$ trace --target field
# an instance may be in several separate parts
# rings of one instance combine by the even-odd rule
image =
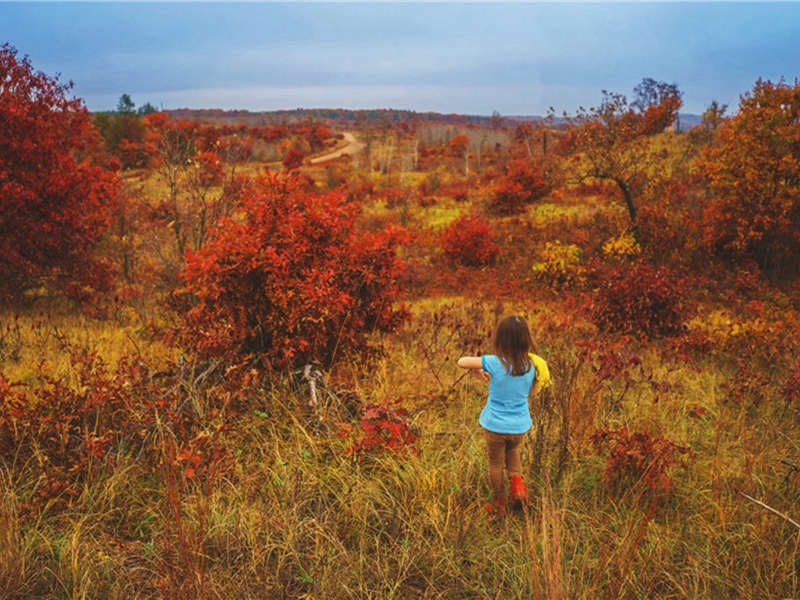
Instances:
[[[0,312],[0,595],[4,598],[293,598],[302,599],[679,598],[800,598],[800,290],[789,265],[723,251],[702,239],[710,221],[698,219],[707,200],[697,174],[708,138],[665,131],[647,138],[647,165],[629,176],[639,211],[634,225],[621,189],[568,157],[570,139],[566,128],[508,123],[349,124],[360,151],[316,164],[310,159],[346,146],[340,125],[289,127],[282,142],[259,141],[236,157],[245,129],[224,131],[189,167],[168,160],[170,121],[144,117],[161,146],[150,158],[124,147],[123,201],[98,252],[115,264],[116,291],[81,300],[36,287]],[[313,369],[304,369],[306,348],[331,348],[316,337],[340,308],[323,275],[345,263],[322,266],[305,289],[277,280],[270,301],[291,287],[286,313],[308,306],[298,333],[275,338],[264,351],[272,366],[229,340],[248,333],[221,327],[238,288],[221,286],[211,268],[244,251],[236,239],[248,234],[241,199],[272,203],[277,180],[290,181],[287,197],[323,199],[283,217],[300,228],[306,215],[325,214],[324,228],[358,255],[360,237],[391,246],[391,257],[372,253],[345,268],[358,273],[383,256],[387,266],[373,273],[379,285],[361,304],[364,315],[387,294],[393,314],[348,331],[355,308],[336,322],[335,344]],[[534,425],[522,451],[531,504],[500,519],[487,514],[486,455],[477,418],[485,400],[486,385],[456,367],[459,355],[490,353],[494,326],[506,314],[522,314],[530,323],[539,354],[549,362],[555,384],[532,399]],[[200,139],[209,131],[173,118],[174,131]],[[278,178],[257,194],[248,180],[266,171]],[[189,255],[206,257],[196,263],[197,288],[184,268]],[[244,228],[226,238],[214,224]],[[324,203],[345,208],[327,214]]]

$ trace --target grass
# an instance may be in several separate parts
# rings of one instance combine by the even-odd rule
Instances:
[[[229,470],[191,478],[167,459],[171,432],[163,421],[148,439],[153,456],[119,447],[117,456],[80,483],[79,493],[67,507],[28,508],[40,485],[39,453],[24,461],[0,463],[0,598],[130,598],[483,599],[529,597],[554,599],[638,598],[799,598],[800,529],[741,496],[744,492],[796,520],[800,518],[800,475],[785,464],[800,461],[800,416],[780,393],[790,355],[779,357],[769,347],[796,348],[793,337],[774,339],[777,330],[735,310],[711,303],[688,325],[711,336],[715,351],[692,361],[677,354],[669,340],[627,341],[642,363],[610,378],[594,368],[577,343],[605,338],[591,323],[566,309],[559,290],[545,290],[517,303],[500,296],[478,301],[467,294],[409,300],[413,318],[405,329],[383,340],[386,355],[374,365],[342,364],[333,369],[320,411],[308,408],[308,389],[287,377],[253,390],[233,409],[196,385],[182,390],[199,409],[205,431],[220,419],[230,427],[220,439],[232,458]],[[535,425],[522,450],[531,500],[527,511],[490,519],[481,506],[489,499],[484,446],[476,421],[487,394],[484,385],[454,366],[459,355],[487,350],[488,336],[500,315],[513,311],[527,316],[555,378],[555,388],[534,400]],[[122,356],[141,356],[168,371],[178,361],[177,351],[164,345],[156,333],[166,318],[153,297],[110,310],[107,320],[81,315],[67,307],[0,315],[0,370],[6,379],[36,385],[35,367],[44,360],[54,375],[70,377],[70,362],[59,337],[98,351],[111,365]],[[606,474],[607,458],[591,441],[594,431],[624,426],[691,447],[694,457],[667,470],[675,489],[655,491],[638,475],[612,486]],[[353,422],[352,408],[397,399],[408,411],[418,437],[418,454],[369,456],[359,462],[348,454],[349,438],[338,436],[338,423]],[[574,201],[536,205],[529,214],[537,231],[559,221],[590,220],[608,210]],[[763,375],[764,387],[731,394],[735,357],[749,355]],[[430,208],[410,207],[416,225],[444,227],[463,207],[444,201]],[[370,208],[379,216],[392,217],[391,210],[378,203]]]
[[[778,407],[762,410],[755,420],[750,411],[726,404],[719,392],[719,374],[712,362],[691,370],[648,352],[642,361],[650,379],[643,377],[617,401],[624,384],[614,380],[598,388],[592,370],[578,364],[568,342],[543,331],[552,365],[557,366],[572,434],[560,478],[551,480],[560,459],[556,448],[539,445],[538,435],[558,439],[559,418],[527,440],[523,460],[530,469],[531,508],[496,521],[485,516],[481,505],[488,497],[482,441],[475,424],[484,393],[476,379],[460,380],[451,363],[441,366],[437,376],[446,384],[441,398],[431,403],[421,390],[439,386],[415,339],[395,339],[392,352],[377,369],[360,377],[361,391],[374,400],[387,395],[406,396],[409,406],[423,407],[413,417],[420,434],[418,456],[381,455],[359,464],[346,455],[347,439],[317,433],[302,390],[280,385],[253,399],[254,412],[240,416],[226,442],[236,455],[233,472],[215,482],[211,494],[189,481],[172,500],[165,472],[137,462],[119,462],[88,482],[72,509],[31,519],[19,517],[28,489],[20,472],[2,471],[0,577],[5,597],[100,598],[192,597],[223,598],[494,598],[499,597],[614,598],[793,598],[797,590],[798,529],[738,496],[740,488],[790,513],[800,500],[796,475],[789,477],[777,459],[797,455],[796,426]],[[605,486],[603,459],[592,450],[586,435],[597,426],[620,423],[641,427],[692,446],[697,459],[674,472],[675,492],[656,500],[640,479],[620,494]],[[415,310],[420,323],[427,310],[450,310],[454,326],[468,319],[492,320],[496,306],[460,303],[425,301]],[[122,352],[102,321],[93,327],[79,321],[73,332],[113,356]],[[25,353],[48,349],[36,328],[24,342]],[[699,400],[709,409],[701,418],[686,418],[684,407]],[[670,390],[657,398],[649,380],[669,381]],[[449,332],[429,329],[418,333],[442,337]],[[332,403],[330,421],[342,416]]]

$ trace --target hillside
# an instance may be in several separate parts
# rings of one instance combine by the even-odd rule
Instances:
[[[6,230],[1,226],[0,397],[0,596],[7,598],[355,598],[792,598],[797,596],[800,487],[800,306],[797,201],[796,121],[785,116],[798,86],[761,83],[735,117],[683,133],[672,130],[680,102],[674,92],[638,109],[622,101],[560,123],[387,111],[171,112],[139,115],[132,111],[92,115],[65,100],[60,111],[8,110],[2,122],[37,113],[0,141]],[[493,354],[496,325],[505,315],[521,315],[531,327],[534,351],[548,362],[554,385],[530,395],[533,426],[520,448],[529,503],[492,515],[485,440],[477,419],[487,401],[487,383],[457,366],[458,357]]]

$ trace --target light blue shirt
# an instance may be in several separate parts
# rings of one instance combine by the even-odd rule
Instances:
[[[536,376],[535,368],[531,365],[530,371],[520,376],[511,376],[498,357],[494,355],[485,355],[481,357],[483,370],[490,374],[489,393],[487,403],[481,413],[479,421],[480,425],[486,429],[495,433],[516,434],[527,432],[533,426],[528,403],[528,396]]]

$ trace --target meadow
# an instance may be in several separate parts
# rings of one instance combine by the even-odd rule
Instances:
[[[124,190],[107,237],[97,248],[115,266],[116,291],[80,300],[36,286],[0,312],[0,596],[4,598],[800,598],[800,288],[788,264],[727,251],[703,240],[714,222],[700,217],[711,203],[700,165],[717,139],[705,125],[697,132],[660,131],[645,140],[647,165],[629,178],[640,212],[633,224],[619,187],[601,177],[590,177],[568,128],[550,123],[351,122],[346,129],[365,145],[358,153],[313,165],[310,158],[344,146],[342,125],[305,121],[272,132],[272,126],[127,115],[145,123],[139,147],[109,144],[109,152],[129,163],[120,173]],[[501,517],[491,517],[482,506],[489,499],[485,451],[477,418],[485,400],[486,385],[455,365],[460,355],[490,353],[492,333],[500,316],[521,313],[529,321],[539,353],[548,361],[555,384],[531,399],[534,425],[522,450],[530,505]],[[296,229],[320,213],[324,231],[295,240],[286,229],[278,237],[310,262],[288,274],[310,271],[306,288],[277,279],[264,301],[250,294],[235,272],[225,288],[212,269],[246,269],[237,240],[249,234],[244,213],[293,197],[297,211],[282,218]],[[236,316],[244,303],[278,302],[291,289],[284,311],[305,325],[274,337],[252,339]],[[344,268],[348,277],[371,270],[377,287],[359,287],[363,304],[346,304],[326,285]],[[334,244],[352,244],[353,263],[326,263],[329,252],[306,247],[331,235]],[[181,163],[168,160],[188,139],[199,158]],[[257,142],[242,150],[248,127],[263,127]],[[273,313],[258,313],[259,326],[282,327]],[[107,137],[120,115],[95,120]],[[269,171],[275,177],[253,192],[252,178]],[[386,294],[390,302],[373,315],[372,306]],[[351,331],[346,325],[360,314],[367,320]]]

